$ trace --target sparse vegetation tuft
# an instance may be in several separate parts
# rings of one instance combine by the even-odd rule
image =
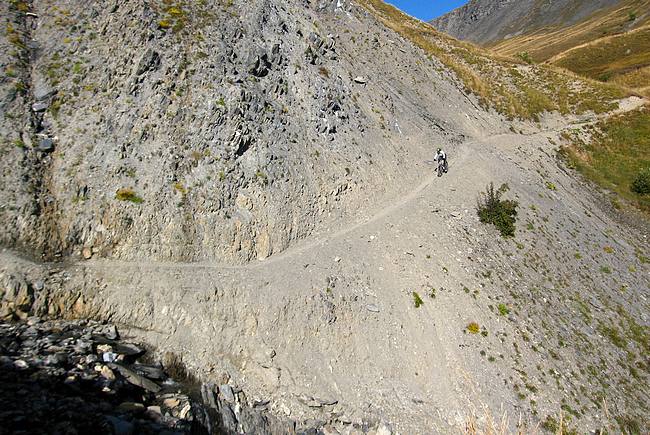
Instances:
[[[515,233],[515,224],[516,220],[518,203],[512,200],[502,200],[502,191],[495,190],[493,182],[486,187],[486,192],[481,194],[478,201],[477,208],[477,212],[481,222],[495,225],[503,237],[512,237]]]
[[[525,51],[517,54],[517,58],[528,64],[532,64],[536,62],[534,60],[532,57],[529,52]]]
[[[135,193],[133,189],[129,188],[122,188],[117,190],[115,198],[120,201],[126,201],[131,202],[136,204],[140,204],[145,201]]]
[[[650,168],[646,168],[641,170],[633,181],[631,185],[631,191],[639,195],[650,195]]]
[[[319,74],[325,78],[330,78],[330,73],[328,69],[326,67],[322,66],[319,69]]]
[[[473,334],[477,334],[480,332],[480,328],[479,324],[475,322],[472,322],[467,325],[466,329],[469,333]]]
[[[424,303],[420,296],[417,292],[413,292],[412,294],[414,302],[415,308],[418,308],[424,304]]]

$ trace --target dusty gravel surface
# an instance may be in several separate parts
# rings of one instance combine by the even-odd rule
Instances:
[[[507,121],[492,111],[483,111],[445,67],[380,25],[371,15],[350,2],[257,2],[250,12],[236,2],[234,10],[219,11],[217,25],[205,27],[208,35],[219,34],[220,25],[241,39],[224,38],[206,59],[197,55],[194,73],[182,73],[173,33],[165,33],[142,2],[116,2],[117,10],[69,8],[74,2],[62,2],[92,29],[103,26],[112,40],[127,44],[120,63],[103,62],[107,52],[93,59],[90,76],[135,86],[111,87],[108,92],[85,90],[54,118],[51,111],[42,116],[47,128],[38,134],[56,136],[55,151],[38,151],[39,142],[6,148],[3,164],[3,216],[0,279],[2,317],[48,316],[87,317],[111,321],[161,352],[174,352],[202,381],[224,380],[244,389],[250,401],[268,402],[270,411],[297,421],[312,420],[377,428],[380,422],[398,433],[456,433],[471,416],[508,417],[512,428],[520,418],[529,428],[562,416],[582,432],[603,428],[648,428],[649,277],[647,227],[625,225],[607,204],[607,193],[596,192],[556,158],[563,130],[580,128],[596,118],[547,116],[540,124]],[[516,236],[508,240],[478,220],[475,209],[478,196],[491,181],[519,204]],[[14,117],[0,119],[3,130],[25,138],[31,118],[32,90],[9,104]],[[121,24],[131,7],[145,15],[132,26],[164,55],[159,62]],[[69,43],[48,38],[59,20],[45,20],[31,34],[52,49],[70,54]],[[448,150],[450,172],[438,179],[430,160],[438,144]],[[131,185],[145,201],[139,204],[115,200],[116,188]],[[263,62],[264,54],[232,56],[236,49],[255,45],[263,45],[270,65]],[[96,54],[102,40],[83,39],[76,49]],[[68,93],[76,89],[73,77],[63,77],[58,87]],[[184,136],[178,126],[188,124],[202,134]],[[273,42],[283,40],[282,56],[274,59]],[[185,46],[194,57],[204,40]],[[641,100],[628,100],[621,110],[634,110]],[[227,116],[217,106],[221,95],[226,95]],[[217,64],[220,79],[208,86]],[[475,321],[479,330],[475,335],[466,328]],[[187,79],[181,94],[174,83]],[[273,104],[291,106],[289,114]],[[414,293],[424,302],[417,308]]]

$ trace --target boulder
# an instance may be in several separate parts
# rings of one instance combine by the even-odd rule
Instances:
[[[119,372],[128,382],[134,385],[142,388],[153,393],[157,393],[162,389],[159,385],[152,381],[138,374],[134,371],[122,365],[112,363],[108,366],[113,370]]]
[[[139,364],[134,364],[132,367],[139,375],[144,376],[150,379],[159,381],[164,380],[166,376],[161,368]]]
[[[45,138],[40,141],[38,146],[38,150],[42,152],[47,153],[54,151],[54,141],[50,138]]]
[[[49,107],[50,105],[48,101],[38,101],[32,105],[32,110],[35,112],[42,112],[46,111]]]
[[[228,403],[235,403],[235,396],[232,387],[228,385],[220,385],[219,388],[219,394],[222,400],[226,401]]]

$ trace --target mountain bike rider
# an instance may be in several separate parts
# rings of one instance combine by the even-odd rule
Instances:
[[[444,171],[446,174],[447,170],[447,157],[445,152],[440,148],[438,148],[434,160],[440,164],[442,162],[444,166],[442,166],[446,169]]]

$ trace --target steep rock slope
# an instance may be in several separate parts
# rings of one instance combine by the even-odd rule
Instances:
[[[3,141],[3,199],[1,240],[5,244],[50,257],[87,250],[87,255],[238,262],[267,257],[309,234],[323,222],[337,219],[394,186],[391,180],[410,178],[403,166],[407,153],[417,154],[394,139],[403,131],[421,123],[431,127],[417,157],[422,160],[436,143],[459,137],[475,128],[459,113],[474,109],[471,102],[430,67],[426,70],[407,62],[399,72],[389,63],[391,47],[380,34],[372,41],[351,42],[333,28],[322,28],[317,13],[333,12],[337,4],[257,2],[249,5],[223,2],[211,6],[185,2],[115,2],[110,8],[93,2],[34,2],[3,5],[7,31],[5,61],[16,73],[4,79]],[[424,95],[419,110],[405,111],[402,95],[412,93],[411,83],[425,79],[437,83],[436,90]],[[433,117],[420,108],[438,107]],[[460,108],[456,111],[441,110],[452,104]]]
[[[561,416],[578,430],[647,431],[649,326],[647,228],[634,229],[620,223],[603,194],[595,193],[554,158],[564,130],[575,131],[599,119],[590,109],[577,110],[584,96],[598,93],[588,83],[545,72],[542,67],[497,61],[427,29],[426,40],[405,40],[405,29],[421,36],[419,24],[408,21],[397,23],[380,2],[269,1],[220,3],[208,18],[198,43],[227,44],[223,51],[201,50],[201,68],[160,69],[182,51],[177,39],[190,25],[188,5],[170,5],[150,16],[152,2],[116,2],[108,9],[68,2],[30,4],[42,22],[22,27],[41,44],[53,44],[45,15],[61,11],[50,24],[86,12],[100,25],[92,42],[113,27],[112,41],[86,55],[96,69],[109,68],[119,44],[131,47],[106,79],[114,99],[62,100],[43,117],[46,133],[56,132],[54,154],[38,151],[39,142],[3,148],[16,165],[3,158],[4,195],[14,195],[3,212],[4,251],[0,255],[0,276],[3,316],[47,315],[106,319],[118,323],[162,351],[174,352],[204,380],[224,380],[245,388],[250,403],[268,403],[274,413],[336,426],[343,434],[384,421],[401,433],[456,433],[473,415],[484,421],[507,414],[512,429],[520,415],[525,427],[552,430]],[[258,235],[256,225],[324,205],[295,219],[306,231],[278,246],[271,230],[273,251],[256,252],[264,244],[254,237],[206,243],[197,230],[210,215],[191,195],[219,191],[233,188],[224,217],[229,225],[204,227],[211,237],[239,229]],[[503,240],[494,229],[479,223],[474,210],[478,193],[492,180],[520,204],[516,238]],[[525,80],[561,82],[565,116],[544,114],[544,105],[529,110],[539,122],[505,119],[489,107],[491,95],[504,99],[502,107],[546,95]],[[207,155],[198,142],[168,140],[177,130],[218,136],[240,112],[238,133],[247,125],[257,138],[240,154],[239,140],[220,142]],[[245,88],[271,98],[269,78],[288,80],[289,114],[251,104],[229,106]],[[15,123],[17,115],[28,121],[38,82],[25,75],[26,89],[5,102],[16,114],[1,125],[17,138],[16,125],[33,137],[29,122]],[[192,175],[230,164],[224,180],[189,185],[188,178],[164,180],[172,161]],[[270,61],[274,45],[243,63],[242,51],[279,40],[291,69]],[[450,152],[450,174],[440,179],[432,172],[431,149],[440,143]],[[63,262],[39,262],[16,254],[21,245],[66,254]],[[197,125],[201,105],[213,100],[212,115],[227,107],[229,115],[213,127]],[[346,117],[327,116],[330,99],[319,97],[337,83]],[[174,212],[180,199],[189,203],[182,237],[169,237],[160,230],[178,231]],[[139,100],[138,89],[173,85],[173,96]],[[205,68],[201,96],[180,103],[196,89],[178,87]],[[248,166],[248,156],[261,156],[266,139],[270,150],[288,148],[282,156]],[[63,192],[73,191],[71,175],[90,187],[68,206]],[[57,75],[57,93],[93,74]],[[115,200],[117,188],[129,187],[145,201],[140,204]],[[485,92],[483,106],[470,92],[483,82],[501,88],[498,95]],[[80,141],[97,140],[92,152],[73,165]],[[135,130],[146,107],[150,109],[148,134]],[[251,25],[240,33],[223,33],[240,20]],[[130,31],[147,22],[141,40],[132,41]],[[253,38],[231,53],[226,47],[238,38]],[[50,207],[29,214],[20,202]],[[7,16],[27,25],[27,18],[14,8]],[[74,122],[87,116],[93,121],[76,133]],[[36,75],[38,58],[19,65]],[[603,97],[601,115],[619,106]],[[274,130],[267,116],[287,124]],[[72,230],[96,219],[88,232]],[[294,171],[276,179],[277,167]],[[295,127],[296,143],[283,137]],[[275,14],[287,17],[285,33]],[[167,148],[182,158],[167,161]],[[169,98],[162,115],[153,110]],[[500,87],[504,76],[519,79]],[[266,218],[252,219],[262,206]],[[79,41],[62,38],[62,48]],[[462,72],[476,72],[471,83]],[[262,203],[251,192],[271,198]],[[76,62],[64,63],[74,74]],[[416,308],[415,292],[424,303]],[[99,189],[105,199],[92,199]],[[269,25],[274,32],[258,34]]]
[[[485,44],[508,38],[532,31],[547,26],[568,26],[579,22],[600,9],[617,5],[622,0],[501,0],[471,0],[470,3],[430,22],[437,29],[458,38],[472,41],[481,44]]]

